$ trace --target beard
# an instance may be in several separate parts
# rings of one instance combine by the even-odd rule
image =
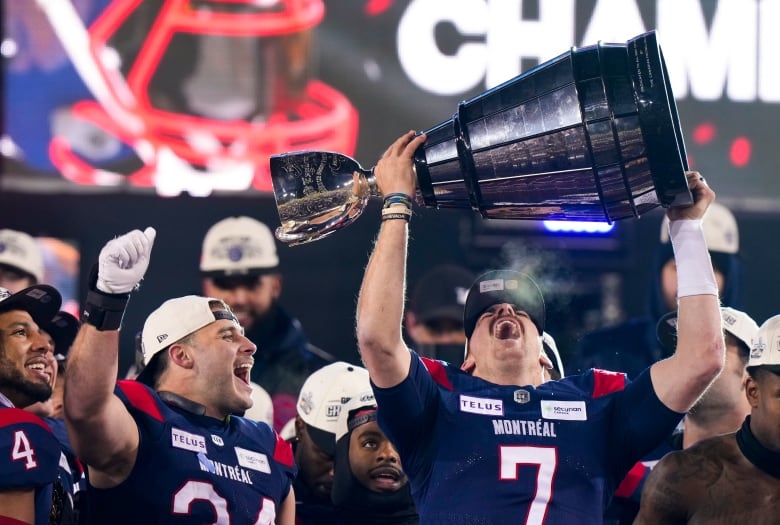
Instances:
[[[0,357],[0,384],[2,384],[3,392],[14,404],[18,408],[23,408],[36,402],[45,401],[51,397],[52,393],[52,386],[42,381],[36,382],[25,379],[24,374],[10,362],[3,357]]]

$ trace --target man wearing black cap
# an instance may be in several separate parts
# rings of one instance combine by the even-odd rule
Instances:
[[[48,426],[38,417],[21,409],[50,397],[58,373],[51,338],[42,328],[50,323],[60,308],[61,296],[54,288],[46,285],[35,285],[13,294],[0,287],[0,450],[0,523],[41,525],[49,523],[61,523],[65,502],[60,498],[53,507],[55,493],[62,494],[57,471],[61,455],[60,445]]]
[[[149,228],[133,231],[109,241],[101,251],[85,303],[83,323],[68,358],[65,410],[73,447],[88,467],[87,522],[121,524],[159,523],[201,524],[210,523],[294,525],[295,502],[292,482],[296,472],[291,449],[267,424],[236,416],[252,406],[252,390],[249,378],[256,346],[244,336],[242,327],[223,300],[192,295],[168,300],[147,317],[142,332],[143,370],[135,381],[115,381],[118,371],[119,332],[126,303],[146,272],[156,231]]]
[[[412,347],[422,356],[444,360],[458,366],[462,363],[466,337],[463,326],[463,311],[468,290],[475,277],[473,273],[465,268],[452,264],[441,264],[430,269],[419,278],[411,293],[408,307],[405,314],[405,328]]]
[[[678,271],[679,343],[675,354],[629,381],[624,374],[593,370],[546,383],[543,368],[551,365],[543,350],[542,335],[545,325],[544,301],[532,278],[515,271],[492,271],[479,277],[470,289],[463,315],[468,347],[463,370],[423,358],[406,348],[399,331],[403,313],[408,226],[416,183],[412,158],[427,137],[409,131],[390,146],[373,170],[385,199],[380,231],[363,279],[357,310],[357,333],[360,352],[374,386],[380,426],[397,448],[410,482],[421,522],[457,524],[492,523],[596,524],[602,521],[603,510],[615,487],[637,460],[663,440],[721,370],[725,354],[716,284],[701,228],[701,218],[715,196],[697,172],[686,173],[695,204],[668,209]]]

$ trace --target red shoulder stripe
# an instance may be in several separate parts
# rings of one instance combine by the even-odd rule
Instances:
[[[436,383],[448,390],[452,391],[453,387],[448,377],[447,376],[445,366],[439,361],[423,357],[421,357],[422,362]]]
[[[164,421],[162,414],[155,400],[149,387],[135,380],[118,380],[117,384],[133,406],[147,414],[160,422]]]
[[[0,525],[29,525],[29,523],[25,521],[21,521],[11,517],[5,516],[0,516]]]
[[[624,373],[610,371],[598,369],[593,369],[594,385],[592,396],[595,399],[609,394],[614,392],[624,390],[626,382],[626,377]]]
[[[274,432],[276,440],[273,457],[276,461],[291,468],[294,464],[293,454],[291,444],[283,439],[278,433]]]
[[[30,423],[38,425],[45,429],[51,433],[51,429],[42,419],[35,415],[22,409],[14,408],[7,408],[5,409],[0,409],[0,427],[3,427],[15,424],[24,423]]]
[[[649,471],[650,469],[640,462],[637,462],[627,474],[613,494],[618,497],[627,498],[631,497],[636,491],[640,485],[640,484]]]

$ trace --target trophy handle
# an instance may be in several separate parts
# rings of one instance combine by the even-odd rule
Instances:
[[[361,215],[371,197],[380,196],[373,169],[366,170],[353,158],[336,152],[320,151],[303,151],[270,156],[271,174],[276,202],[281,224],[274,232],[278,240],[292,246],[320,239],[351,224]]]

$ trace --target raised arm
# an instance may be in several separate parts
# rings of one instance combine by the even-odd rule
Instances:
[[[725,350],[719,306],[718,289],[701,226],[701,220],[710,204],[715,198],[715,194],[698,172],[687,172],[688,183],[694,197],[694,202],[691,206],[670,208],[668,212],[670,233],[677,269],[678,293],[678,306],[677,347],[674,355],[651,366],[651,377],[655,391],[661,401],[669,408],[678,412],[687,412],[719,373],[724,364]]]
[[[407,377],[410,364],[410,353],[403,340],[401,331],[405,293],[405,276],[408,234],[408,221],[401,219],[382,220],[379,233],[362,282],[357,309],[357,338],[361,356],[373,382],[381,388],[395,386]],[[380,189],[384,195],[395,193],[413,197],[417,188],[412,159],[415,151],[425,140],[425,135],[416,136],[411,130],[399,138],[390,146],[378,163],[374,171]]]
[[[103,488],[114,486],[125,479],[134,465],[140,438],[135,422],[119,398],[114,395],[114,386],[118,374],[119,326],[130,292],[137,286],[147,269],[155,232],[152,227],[143,232],[136,230],[108,242],[100,252],[96,282],[92,283],[85,307],[84,322],[69,353],[64,401],[66,422],[75,452],[90,468],[90,480],[93,485]]]

